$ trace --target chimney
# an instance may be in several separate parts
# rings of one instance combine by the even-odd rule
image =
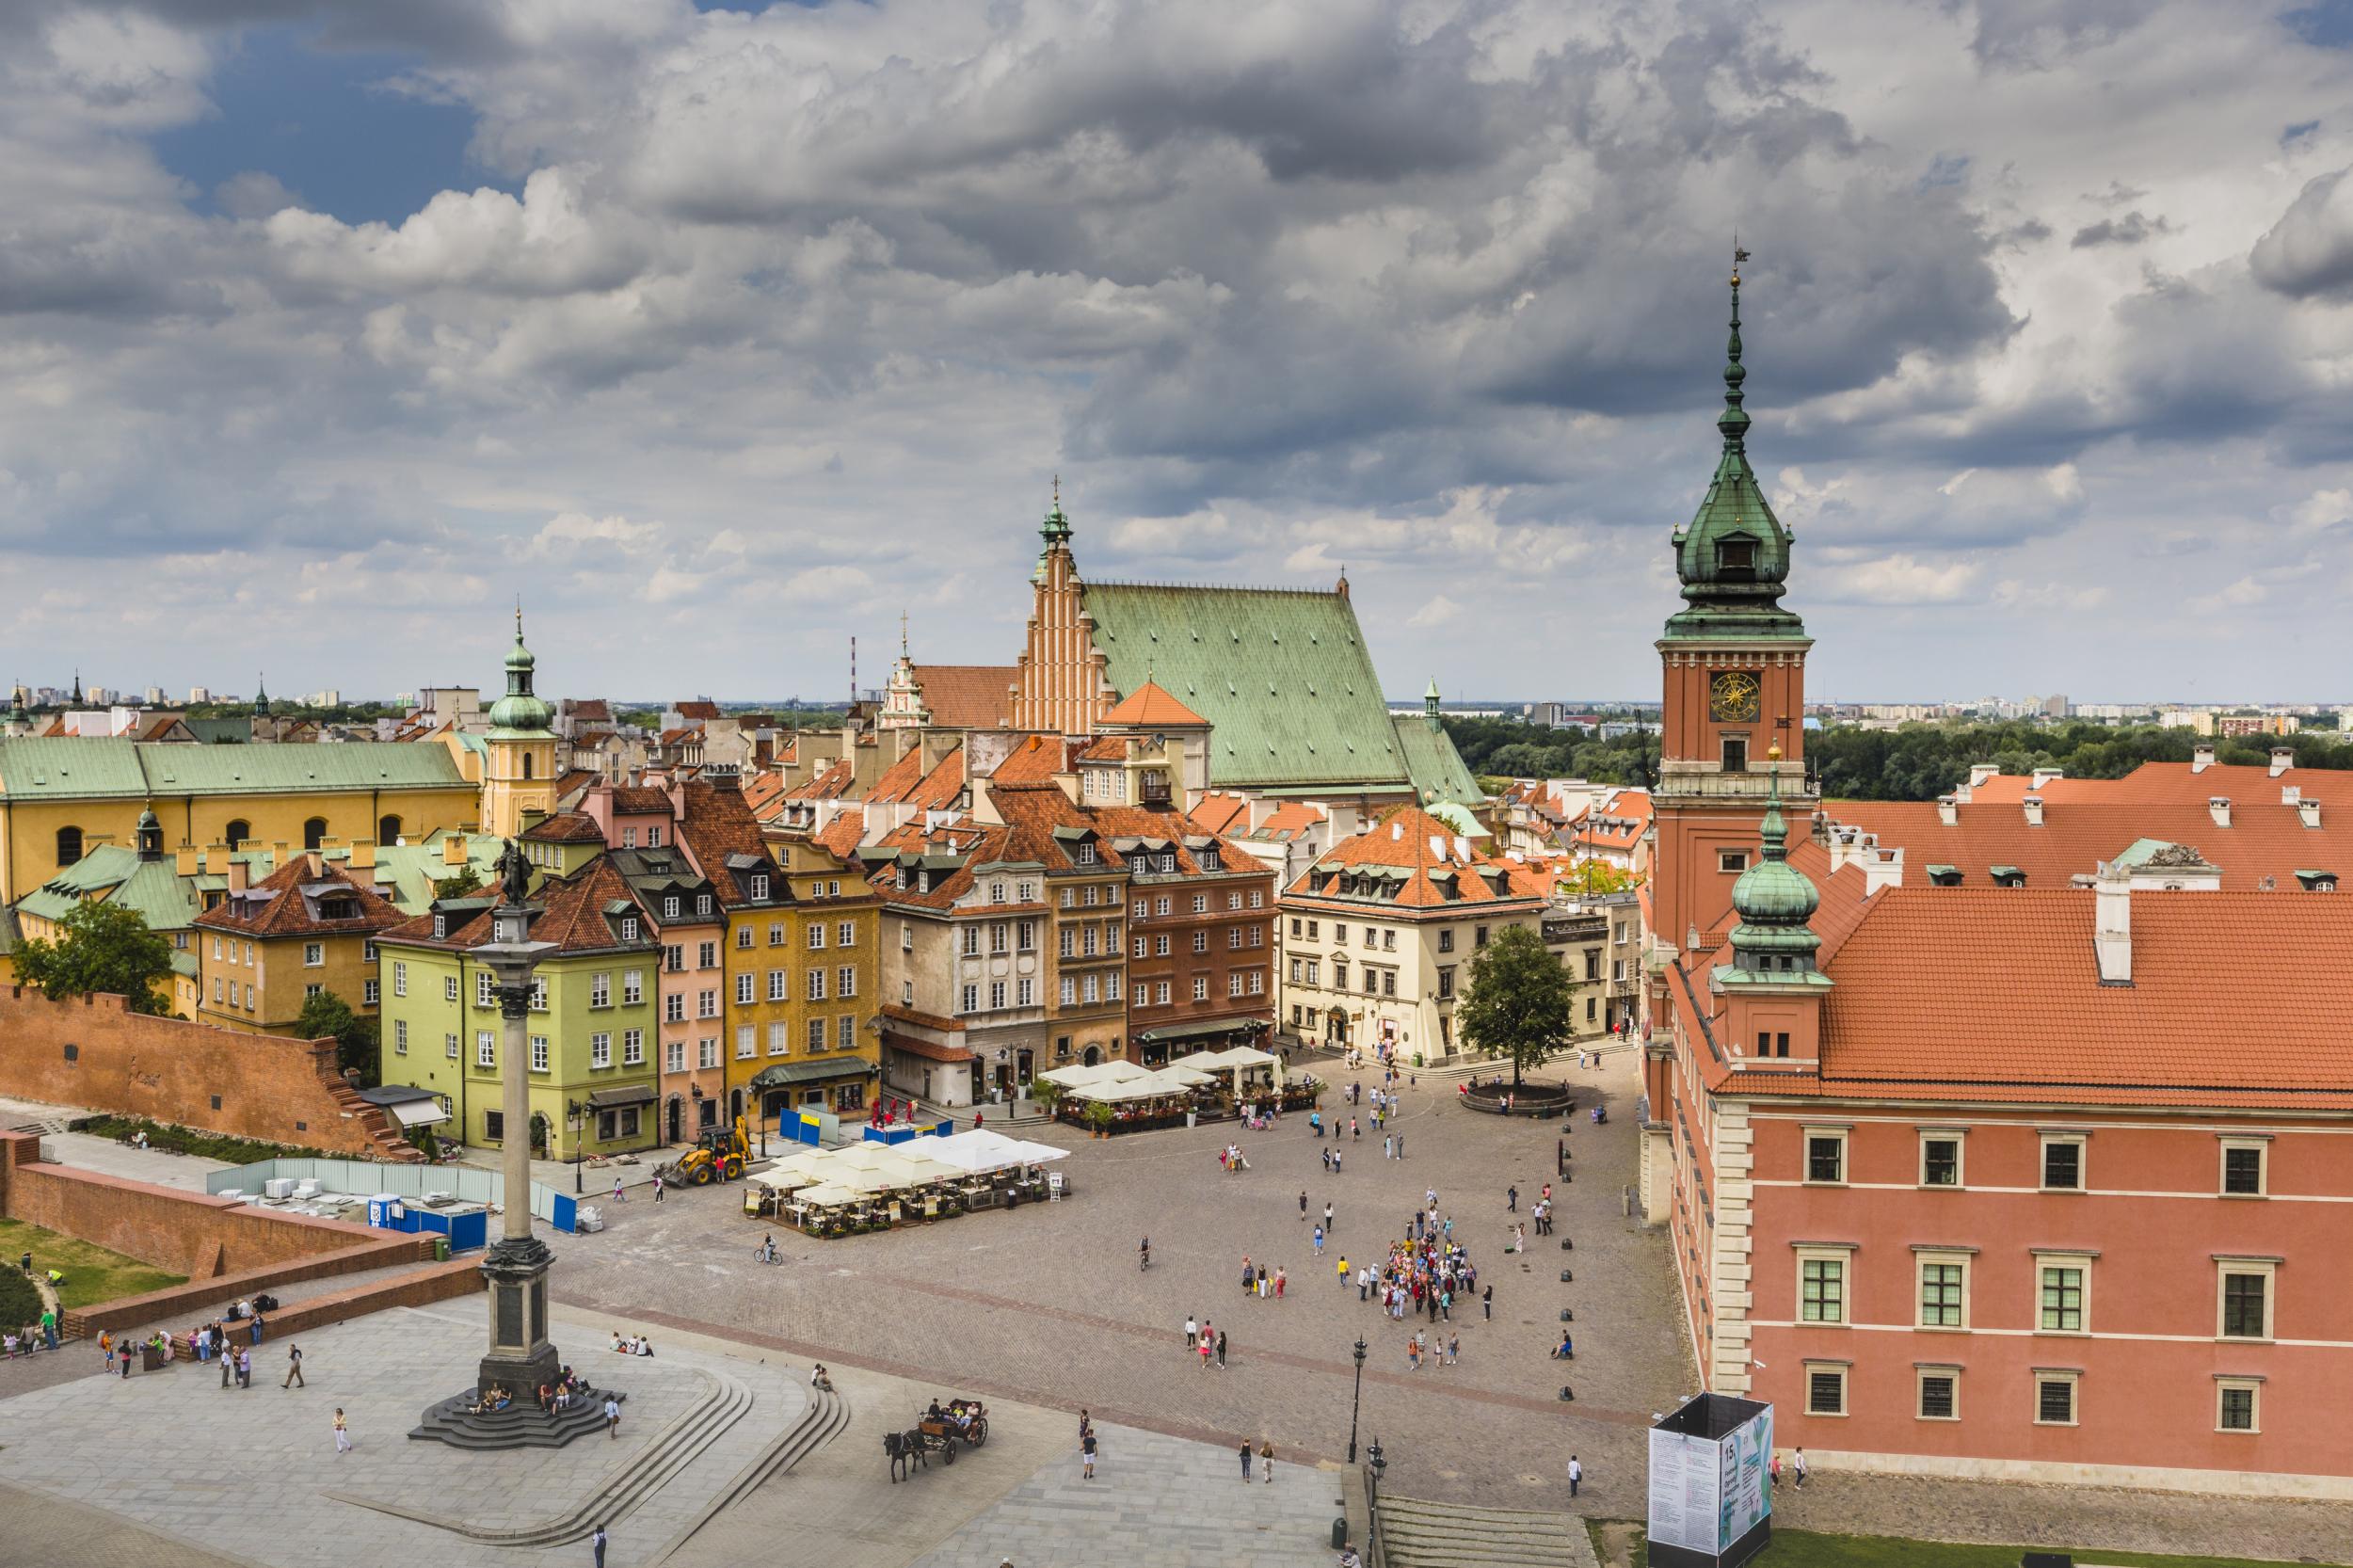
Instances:
[[[175,871],[177,875],[183,877],[192,877],[200,873],[202,861],[201,854],[193,844],[184,844],[177,847]]]
[[[442,863],[446,866],[461,866],[466,864],[468,857],[466,838],[461,834],[451,833],[444,836],[442,842]]]
[[[2057,767],[2040,767],[2032,771],[2030,788],[2040,792],[2049,782],[2065,777],[2064,769]]]
[[[2299,798],[2296,803],[2302,825],[2308,828],[2318,828],[2321,824],[2321,802],[2312,798]]]
[[[348,850],[346,868],[354,872],[373,869],[376,862],[376,853],[377,847],[374,840],[360,840],[352,841]]]
[[[2043,808],[2044,803],[2042,797],[2036,793],[2029,793],[2022,797],[2026,824],[2033,827],[2042,826],[2044,822]]]
[[[2212,744],[2202,743],[2194,745],[2191,768],[2193,775],[2201,773],[2215,764],[2215,748]]]
[[[1940,794],[1937,799],[1940,823],[1945,826],[1953,826],[1958,824],[1958,806],[1961,802],[1959,792]]]
[[[1968,788],[1973,789],[2002,774],[1998,763],[1982,762],[1971,765],[1968,776]]]
[[[2094,881],[2095,920],[2094,936],[2096,959],[2102,984],[2131,984],[2132,978],[2130,926],[2130,872],[2122,867],[2105,865]]]
[[[2231,826],[2231,798],[2226,796],[2212,796],[2207,802],[2211,817],[2217,826],[2227,827]]]
[[[308,879],[315,881],[324,876],[324,857],[318,850],[305,851],[304,858],[304,876]]]
[[[1865,875],[1865,899],[1885,888],[1901,888],[1903,881],[1903,851],[1901,847],[1881,850],[1874,843],[1867,849],[1862,861]]]
[[[2270,749],[2269,776],[2276,778],[2292,768],[2295,762],[2295,755],[2293,749],[2283,746],[2275,746]]]
[[[228,861],[226,873],[227,877],[228,891],[234,893],[246,891],[249,884],[249,863],[241,856],[232,856]]]

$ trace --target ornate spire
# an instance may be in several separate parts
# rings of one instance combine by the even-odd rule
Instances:
[[[267,717],[271,712],[271,705],[266,694],[264,674],[257,671],[257,693],[252,711],[256,716]]]
[[[1059,496],[1059,473],[1054,476],[1052,504],[1041,526],[1040,533],[1049,550],[1058,546],[1065,546],[1071,536],[1071,526],[1061,506]]]
[[[1781,748],[1776,741],[1767,753],[1770,763],[1768,807],[1759,827],[1760,859],[1741,873],[1733,888],[1733,906],[1740,920],[1731,936],[1737,968],[1769,977],[1813,970],[1819,939],[1808,923],[1820,900],[1812,881],[1786,861],[1787,831],[1778,787]]]
[[[1740,335],[1739,293],[1741,280],[1737,268],[1750,253],[1739,248],[1736,235],[1734,268],[1730,280],[1731,304],[1726,364],[1722,376],[1726,388],[1726,410],[1717,421],[1723,437],[1726,454],[1744,452],[1744,440],[1750,422],[1742,405],[1746,372],[1741,362],[1742,344]]]
[[[514,644],[504,662],[506,693],[493,704],[488,716],[494,730],[536,734],[550,729],[554,715],[551,705],[535,695],[533,685],[536,659],[523,641],[522,612],[519,597],[515,611],[516,632]]]

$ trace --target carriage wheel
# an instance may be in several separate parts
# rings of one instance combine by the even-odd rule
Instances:
[[[984,1446],[987,1437],[987,1423],[984,1417],[974,1423],[970,1441],[974,1447]]]
[[[952,1440],[943,1448],[943,1464],[952,1465],[956,1459],[957,1448]]]

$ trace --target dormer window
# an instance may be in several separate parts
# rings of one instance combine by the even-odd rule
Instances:
[[[445,938],[447,935],[447,923],[445,915],[438,913],[433,917],[433,935],[437,939]]]
[[[1744,537],[1732,537],[1719,541],[1717,565],[1720,577],[1731,581],[1753,580],[1757,563],[1757,545],[1755,539]]]
[[[2006,888],[2023,888],[2027,885],[2025,873],[2019,868],[2009,866],[1996,866],[1990,869],[1992,878],[1996,886]]]
[[[1077,848],[1075,858],[1077,864],[1092,866],[1097,863],[1096,847],[1092,841],[1080,843]]]
[[[681,902],[677,896],[666,896],[664,901],[664,919],[668,920],[676,920],[680,916]]]
[[[769,878],[765,875],[756,875],[751,878],[751,897],[757,901],[765,901],[769,896]]]
[[[922,893],[929,893],[931,889],[931,873],[927,871],[919,872],[918,892]]]
[[[698,915],[708,916],[712,911],[712,898],[710,894],[706,893],[696,896],[696,910]]]
[[[897,890],[904,890],[907,886],[907,879],[906,871],[903,866],[894,871],[894,886]]]
[[[1930,865],[1927,869],[1931,885],[1941,887],[1955,887],[1962,885],[1963,873],[1960,869],[1947,865]]]
[[[621,922],[621,936],[623,940],[632,942],[639,939],[639,922],[635,917],[625,917]]]
[[[2333,892],[2337,890],[2338,878],[2337,873],[2321,870],[2298,870],[2294,873],[2304,890],[2319,892]]]

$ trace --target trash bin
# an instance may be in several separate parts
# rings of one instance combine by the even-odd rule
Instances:
[[[143,1342],[140,1346],[142,1371],[158,1371],[165,1364],[165,1355],[163,1351],[154,1344]]]
[[[1189,1129],[1196,1126],[1196,1112],[1189,1110],[1186,1113],[1186,1125]]]
[[[1333,1549],[1337,1550],[1345,1548],[1349,1541],[1349,1527],[1347,1518],[1343,1515],[1335,1517],[1332,1523],[1330,1544]]]
[[[437,1235],[434,1240],[434,1257],[437,1262],[446,1262],[451,1256],[450,1240],[446,1235]]]

